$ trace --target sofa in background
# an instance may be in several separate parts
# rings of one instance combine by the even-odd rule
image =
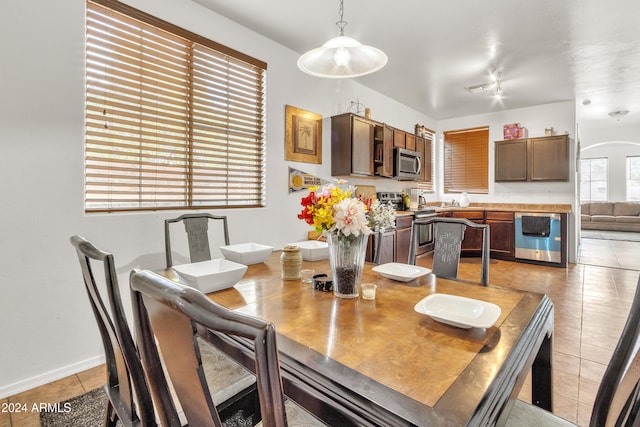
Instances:
[[[589,230],[628,231],[640,232],[640,203],[634,202],[590,202],[581,204],[581,228]]]

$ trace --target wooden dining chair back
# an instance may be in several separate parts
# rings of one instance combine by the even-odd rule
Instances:
[[[417,248],[419,237],[420,227],[432,225],[433,229],[434,246],[432,271],[436,276],[450,279],[458,280],[458,271],[462,250],[461,246],[467,228],[480,229],[482,234],[481,253],[481,271],[480,284],[487,286],[489,278],[489,262],[490,252],[489,225],[475,223],[464,218],[431,217],[413,220],[408,263],[415,266]]]
[[[389,234],[382,231],[373,231],[371,237],[373,244],[371,245],[373,250],[373,255],[372,260],[373,264],[377,265],[382,264],[393,261],[395,250],[394,252],[395,244],[383,245],[384,240],[388,238]],[[396,237],[391,237],[394,239]]]
[[[185,214],[173,219],[165,219],[164,225],[166,264],[168,269],[173,265],[171,243],[171,223],[182,222],[186,231],[190,258],[190,263],[211,260],[211,253],[209,237],[209,225],[210,221],[221,221],[224,235],[225,246],[230,244],[227,217],[214,215],[206,213],[197,213],[193,214]]]
[[[625,325],[603,376],[596,395],[589,424],[590,427],[618,426],[623,427],[640,427],[640,279],[637,284],[634,296]],[[497,424],[515,427],[552,426],[569,426],[573,424],[539,407],[517,400],[513,400],[505,411],[506,422]]]
[[[201,356],[197,343],[198,329],[206,328],[210,333],[219,333],[226,337],[242,337],[250,341],[255,360],[255,368],[260,411],[263,425],[267,427],[286,426],[285,404],[280,373],[275,328],[271,323],[229,310],[215,303],[198,290],[177,283],[149,271],[135,271],[131,273],[130,282],[134,307],[134,317],[142,361],[149,376],[149,383],[158,408],[159,417],[163,426],[180,426],[171,397],[158,362],[158,353],[162,358],[169,378],[172,383],[189,425],[205,427],[223,425],[211,396],[203,370]]]
[[[71,237],[71,243],[75,248],[80,264],[85,286],[104,346],[107,372],[107,382],[105,389],[108,399],[105,426],[115,426],[118,420],[125,426],[155,426],[155,415],[151,397],[140,360],[125,316],[117,280],[113,255],[101,250],[82,237],[77,235]],[[104,272],[104,282],[96,279],[100,266]],[[101,292],[101,286],[107,288]],[[108,296],[103,298],[103,292]]]

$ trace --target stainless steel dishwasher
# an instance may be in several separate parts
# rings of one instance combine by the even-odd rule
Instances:
[[[562,237],[561,230],[561,215],[553,213],[525,213],[517,212],[515,215],[515,255],[516,259],[530,260],[561,264]]]

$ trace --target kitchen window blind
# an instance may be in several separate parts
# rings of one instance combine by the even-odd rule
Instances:
[[[115,211],[197,208],[253,207],[264,206],[265,199],[264,178],[264,85],[266,64],[113,0],[92,0],[87,3],[86,84],[85,211]]]
[[[444,193],[452,193],[465,192],[484,194],[488,194],[488,141],[489,131],[488,127],[478,128],[444,132]]]

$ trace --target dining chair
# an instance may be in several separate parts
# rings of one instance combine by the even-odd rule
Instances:
[[[134,321],[143,365],[148,372],[154,372],[149,378],[152,394],[159,409],[162,426],[178,426],[175,408],[158,364],[158,354],[161,356],[189,425],[206,427],[222,425],[203,370],[199,348],[195,343],[195,338],[203,333],[210,334],[223,340],[238,340],[244,359],[256,372],[260,416],[262,425],[268,427],[295,425],[314,426],[324,425],[316,418],[289,400],[285,400],[280,371],[275,328],[273,324],[257,318],[235,312],[217,304],[197,289],[182,285],[149,271],[132,271],[130,279],[134,309]]]
[[[171,236],[170,229],[172,223],[183,222],[186,231],[190,258],[191,263],[210,260],[211,256],[210,245],[208,231],[210,221],[221,221],[224,235],[225,246],[230,244],[227,217],[214,215],[207,213],[196,213],[194,214],[185,214],[175,218],[169,219],[165,219],[164,225],[166,264],[169,269],[173,264],[171,248]]]
[[[597,391],[589,425],[591,427],[617,426],[634,427],[640,426],[640,281],[639,279],[626,322]],[[519,427],[548,426],[572,426],[575,425],[543,409],[519,400],[512,400],[504,411],[506,417],[506,421],[501,420],[500,425]]]
[[[372,260],[373,264],[378,265],[382,263],[391,262],[393,259],[393,253],[383,253],[383,242],[385,234],[384,232],[378,230],[372,232],[373,251],[373,258]],[[393,249],[393,244],[390,248]]]
[[[151,397],[141,362],[125,316],[116,274],[113,255],[99,249],[83,237],[76,235],[69,238],[76,251],[80,264],[85,286],[104,346],[107,372],[107,383],[104,388],[107,396],[107,405],[105,426],[116,426],[119,420],[124,426],[155,426],[155,415]],[[104,271],[104,278],[98,277],[100,266]],[[100,288],[105,288],[107,298],[103,298]]]
[[[481,230],[482,234],[481,259],[481,271],[480,284],[487,286],[489,278],[489,260],[490,252],[489,225],[476,223],[464,218],[434,217],[414,219],[412,226],[408,263],[415,266],[420,227],[432,225],[433,229],[434,246],[432,271],[435,276],[457,280],[461,253],[461,245],[464,238],[465,230],[469,228]]]

